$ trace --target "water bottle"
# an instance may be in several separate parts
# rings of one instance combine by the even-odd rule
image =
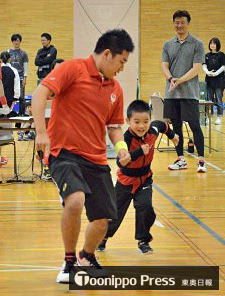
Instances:
[[[189,153],[194,153],[194,143],[192,139],[189,139],[188,144],[188,148],[187,149]]]

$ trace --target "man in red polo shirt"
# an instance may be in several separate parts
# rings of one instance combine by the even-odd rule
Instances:
[[[96,248],[105,235],[109,219],[117,219],[117,214],[114,190],[109,167],[107,166],[105,133],[105,126],[107,126],[110,139],[115,146],[119,158],[122,165],[126,165],[130,160],[130,156],[123,138],[121,126],[124,122],[123,113],[123,92],[118,82],[112,78],[123,69],[128,59],[129,53],[133,51],[134,47],[131,37],[125,30],[113,30],[105,33],[98,40],[93,54],[87,59],[78,59],[65,62],[51,72],[42,82],[33,94],[32,107],[37,134],[36,141],[36,150],[42,150],[45,155],[50,153],[49,162],[52,177],[58,187],[64,208],[62,216],[62,233],[65,249],[65,260],[56,280],[61,283],[69,283],[69,273],[74,265],[89,266],[90,276],[99,277],[106,276],[106,272],[97,261],[94,254]],[[82,209],[84,205],[89,222],[86,231],[84,246],[76,258],[76,246],[80,230]],[[51,94],[55,95],[52,106],[52,114],[48,126],[48,132],[46,131],[44,114],[47,99]]]

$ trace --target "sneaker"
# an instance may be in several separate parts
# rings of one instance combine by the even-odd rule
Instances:
[[[26,136],[25,134],[24,140],[27,141],[34,140],[35,138],[35,133],[32,131],[30,131]]]
[[[77,267],[77,262],[68,262],[64,261],[60,270],[57,276],[56,281],[58,283],[70,284],[69,283],[69,275],[71,271],[75,270],[76,265]]]
[[[18,134],[18,141],[23,141],[23,134]]]
[[[200,173],[205,173],[207,170],[206,166],[204,161],[199,161],[198,164],[197,172]]]
[[[42,180],[47,181],[52,180],[51,173],[50,175],[50,170],[51,169],[47,168],[43,170],[43,173],[41,177]]]
[[[34,140],[36,136],[36,135],[35,131],[30,131],[28,134],[29,139]]]
[[[222,118],[218,117],[217,118],[214,123],[216,124],[214,125],[220,125],[221,123],[221,119]]]
[[[3,166],[1,165],[6,165],[8,163],[8,159],[4,157],[0,157],[0,165]]]
[[[84,251],[80,251],[77,258],[77,262],[78,266],[86,271],[90,277],[97,278],[102,277],[108,277],[108,273],[107,270],[102,267],[97,260],[94,254],[88,254],[88,256],[84,255]]]
[[[101,251],[101,252],[105,251],[106,247],[106,245],[107,239],[103,239],[101,243],[100,243],[96,249],[96,251]]]
[[[168,166],[169,171],[170,170],[174,170],[187,169],[188,167],[186,162],[184,158],[178,158],[173,164]]]
[[[28,135],[24,135],[23,140],[24,141],[30,141],[30,137],[29,139]]]
[[[143,241],[139,241],[141,242],[138,242],[138,251],[145,255],[149,254],[153,252],[153,250],[150,246],[148,242]]]

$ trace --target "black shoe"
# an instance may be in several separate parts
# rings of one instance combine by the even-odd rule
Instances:
[[[78,256],[77,259],[77,263],[78,265],[81,269],[86,271],[90,277],[97,278],[109,277],[108,271],[101,266],[97,260],[94,254],[89,254],[88,256],[84,255],[84,251],[80,251]]]
[[[143,254],[148,254],[153,252],[153,250],[149,245],[149,243],[144,241],[140,241],[139,243],[138,241],[138,248],[139,252],[141,252]]]
[[[107,239],[103,239],[101,243],[100,243],[96,249],[96,251],[105,251],[106,247],[106,245]]]

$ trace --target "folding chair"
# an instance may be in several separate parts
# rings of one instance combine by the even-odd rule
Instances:
[[[156,94],[157,95],[151,95],[150,98],[149,102],[151,106],[151,121],[156,120],[164,121],[168,123],[169,123],[169,120],[163,118],[163,114],[164,102],[163,98]],[[169,140],[167,140],[167,147],[159,148],[163,135],[162,133],[161,135],[156,149],[161,152],[164,151],[174,151],[174,147],[169,147]]]
[[[152,95],[150,96],[151,112],[151,120],[158,120],[168,122],[166,123],[170,124],[170,120],[169,119],[165,119],[163,116],[164,101],[163,98],[158,95]],[[156,148],[159,151],[173,151],[176,149],[173,147],[169,147],[169,138],[167,141],[167,147],[161,148],[159,148],[163,135],[162,133]],[[190,134],[188,128],[188,126],[186,122],[183,122],[185,126],[187,133],[189,139],[191,139]]]
[[[8,145],[13,145],[14,149],[14,176],[17,181],[18,179],[17,167],[16,154],[16,144],[14,140],[13,133],[12,131],[8,130],[2,130],[1,132],[1,128],[11,128],[12,123],[0,123],[0,147]]]

